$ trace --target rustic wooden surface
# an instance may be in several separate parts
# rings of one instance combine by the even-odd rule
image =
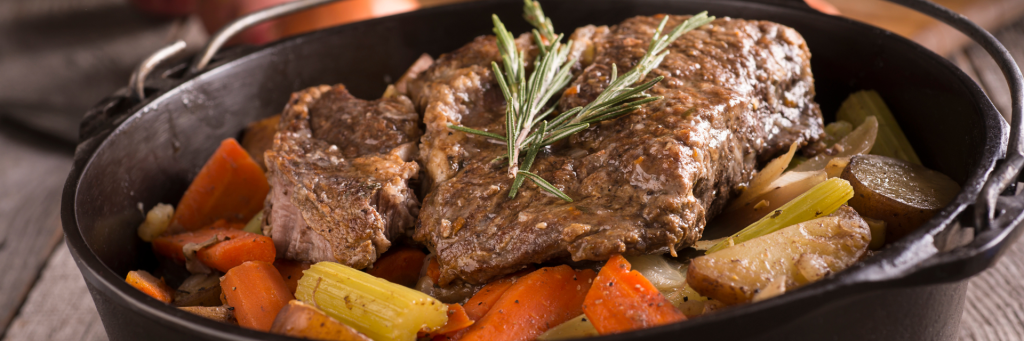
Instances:
[[[62,238],[59,216],[59,202],[63,184],[71,165],[72,146],[55,144],[36,134],[27,133],[20,127],[12,125],[8,122],[0,121],[0,275],[0,310],[0,334],[14,317],[55,246]]]
[[[45,270],[27,299],[17,318],[10,326],[3,340],[70,340],[99,341],[108,340],[96,310],[95,306],[67,247],[62,242],[47,262]]]
[[[61,238],[58,213],[60,192],[66,175],[70,168],[72,146],[55,142],[7,121],[0,120],[0,272],[5,275],[0,277],[0,333],[4,340],[105,340],[106,336],[80,274]],[[960,332],[960,340],[1024,340],[1024,240],[1017,243],[998,264],[970,281]],[[949,58],[982,86],[1000,110],[1005,111],[1009,108],[1008,91],[1002,77],[989,57],[978,46],[969,46],[950,53]],[[1019,63],[1024,61],[1024,18],[1018,17],[1017,22],[1000,30],[996,36],[1013,52]],[[450,2],[463,0],[424,0],[439,2]]]
[[[961,325],[960,340],[984,341],[1007,340],[1024,340],[1024,239],[1017,242],[998,264],[970,281]],[[979,84],[983,87],[1001,113],[1008,118],[1010,105],[1009,90],[1004,78],[993,60],[977,44],[972,44],[950,55],[950,59],[959,66]],[[1024,66],[1024,18],[1020,18],[1015,22],[999,30],[995,35],[1013,55],[1019,66]]]
[[[968,37],[934,19],[896,4],[875,0],[826,0],[834,5],[844,16],[881,27],[911,39],[941,55],[947,55],[961,49],[963,45],[969,42]],[[1024,1],[1018,0],[931,0],[967,17],[987,30],[995,30],[1015,21],[1024,14]]]

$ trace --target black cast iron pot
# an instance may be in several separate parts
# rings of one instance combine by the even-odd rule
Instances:
[[[630,16],[663,13],[695,13],[707,9],[711,15],[775,21],[798,29],[810,46],[818,100],[828,121],[846,95],[861,89],[876,89],[887,101],[925,165],[945,173],[961,184],[963,191],[948,207],[911,235],[848,270],[782,296],[674,324],[600,339],[779,340],[785,339],[842,340],[951,340],[957,335],[968,278],[993,265],[1019,235],[1024,197],[1008,195],[1024,161],[1021,155],[1021,75],[1009,55],[993,37],[969,21],[924,0],[892,0],[941,19],[971,36],[997,58],[1012,88],[1014,125],[1011,131],[981,89],[953,64],[916,44],[879,28],[814,12],[798,0],[727,1],[617,0],[548,0],[542,5],[562,32],[586,24],[615,24]],[[125,88],[96,105],[82,124],[82,139],[63,193],[62,216],[66,240],[91,292],[111,340],[282,340],[286,338],[213,322],[159,302],[123,283],[127,271],[156,266],[150,247],[136,236],[136,228],[143,218],[139,205],[148,208],[159,202],[175,203],[221,139],[238,136],[247,123],[280,112],[290,93],[312,85],[343,83],[359,97],[375,98],[423,52],[436,56],[452,50],[491,30],[490,13],[499,13],[516,33],[528,29],[519,18],[522,2],[515,0],[463,3],[342,26],[281,41],[262,48],[237,48],[217,54],[209,68],[197,57],[192,69],[183,63],[156,70],[145,77],[157,59],[146,64],[133,92]]]

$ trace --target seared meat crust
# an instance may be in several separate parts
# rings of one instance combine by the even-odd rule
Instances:
[[[357,268],[369,266],[400,236],[413,226],[418,213],[419,201],[407,183],[418,175],[419,167],[412,159],[417,155],[415,141],[419,138],[418,117],[409,98],[401,96],[371,101],[361,100],[351,96],[342,85],[332,87],[324,85],[295,93],[284,111],[273,148],[264,153],[272,190],[265,207],[264,234],[272,237],[280,257],[307,262],[334,261]]]
[[[502,163],[491,162],[505,147],[487,139],[446,129],[451,122],[502,134],[503,105],[486,63],[497,58],[492,38],[482,38],[442,58],[425,75],[460,75],[456,77],[421,77],[414,99],[425,109],[427,128],[421,144],[421,160],[435,186],[424,200],[414,238],[438,253],[442,285],[457,279],[480,284],[529,264],[570,257],[574,260],[604,260],[612,254],[671,253],[698,240],[706,223],[722,209],[737,187],[750,180],[758,163],[778,154],[792,142],[804,144],[816,140],[823,131],[820,110],[815,102],[809,50],[797,31],[775,23],[724,18],[682,36],[670,46],[671,53],[647,78],[666,77],[649,92],[665,98],[617,120],[600,123],[539,155],[533,170],[576,200],[567,204],[528,182],[514,200],[507,198],[510,183]],[[607,86],[612,63],[625,73],[642,56],[661,17],[632,17],[602,35],[591,36],[593,62],[579,74],[560,102],[563,109],[588,103]],[[668,26],[672,28],[687,17],[673,15]]]

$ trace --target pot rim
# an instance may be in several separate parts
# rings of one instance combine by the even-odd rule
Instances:
[[[935,237],[954,224],[974,201],[999,159],[1006,153],[1007,125],[979,86],[950,61],[909,40],[882,29],[842,17],[829,16],[806,9],[777,3],[741,2],[753,12],[769,9],[800,12],[820,20],[830,21],[836,26],[851,25],[876,35],[886,36],[928,57],[921,62],[937,63],[953,72],[962,84],[979,103],[986,131],[985,141],[1002,141],[997,146],[985,145],[982,165],[969,173],[962,190],[953,201],[924,225],[900,241],[885,247],[879,254],[899,253],[905,261],[899,264],[876,257],[866,259],[846,270],[778,297],[729,309],[683,322],[621,334],[599,337],[595,340],[604,340],[647,337],[679,329],[711,324],[808,300],[819,300],[829,295],[851,296],[893,286],[910,286],[932,284],[915,281],[901,284],[900,279],[912,277],[920,264],[937,253],[934,243]],[[153,299],[129,286],[97,257],[87,245],[79,228],[76,211],[79,181],[90,168],[94,155],[133,120],[180,90],[187,84],[216,76],[219,72],[250,59],[259,58],[272,50],[302,43],[302,37],[331,34],[357,29],[362,25],[382,20],[397,20],[410,15],[430,15],[444,11],[458,11],[465,8],[490,6],[501,1],[481,1],[436,7],[327,29],[289,38],[263,46],[238,58],[217,62],[206,71],[188,78],[128,110],[129,116],[108,133],[82,140],[77,151],[75,163],[64,186],[61,209],[62,223],[68,245],[84,277],[99,290],[110,295],[115,302],[140,314],[151,316],[161,324],[223,339],[252,340],[288,340],[292,338],[226,325],[199,317]],[[695,3],[712,3],[714,0],[691,0]]]

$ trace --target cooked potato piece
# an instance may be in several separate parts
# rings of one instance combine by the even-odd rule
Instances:
[[[278,125],[280,121],[281,115],[275,115],[264,119],[250,123],[245,130],[240,144],[259,166],[266,172],[266,168],[264,158],[264,152],[272,147],[274,136],[278,130]]]
[[[885,244],[886,228],[887,223],[885,221],[866,217],[862,215],[862,217],[868,225],[871,230],[872,238],[868,248],[871,250],[878,250],[882,248]]]
[[[270,330],[273,333],[299,338],[322,340],[357,341],[371,341],[368,337],[348,326],[331,317],[314,307],[296,300],[292,300],[280,310]]]
[[[877,155],[861,155],[853,157],[840,177],[849,181],[854,189],[855,195],[849,202],[850,206],[857,210],[863,216],[886,221],[885,241],[894,242],[916,229],[949,203],[960,191],[959,185],[945,175],[916,164],[893,158]]]
[[[537,340],[544,341],[566,340],[593,337],[599,336],[599,334],[591,322],[587,319],[585,313],[550,329],[537,337]]]
[[[179,309],[219,322],[233,324],[237,324],[234,314],[234,309],[225,305],[226,306],[207,307],[201,306],[179,307]]]
[[[785,289],[791,289],[821,278],[829,273],[840,271],[854,263],[864,254],[871,239],[869,227],[854,210],[847,206],[842,206],[831,215],[787,227],[777,231],[692,260],[687,271],[687,283],[700,294],[730,305],[751,301],[757,293],[765,289],[780,277],[784,277]]]
[[[159,203],[149,210],[143,223],[138,227],[137,232],[138,236],[146,242],[150,242],[155,238],[163,234],[167,229],[174,214],[174,207],[171,205],[163,203]]]
[[[180,307],[201,306],[205,306],[209,307],[223,305],[220,298],[221,292],[219,273],[213,273],[209,274],[195,274],[187,278],[178,288],[174,294],[173,304]]]

